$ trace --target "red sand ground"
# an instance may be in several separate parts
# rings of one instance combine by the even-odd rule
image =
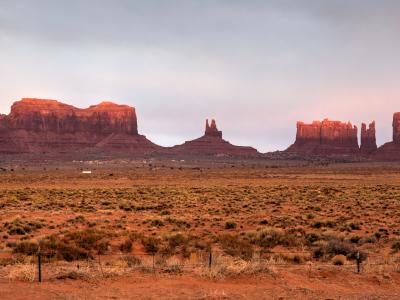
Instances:
[[[62,280],[38,283],[8,282],[4,281],[0,282],[0,299],[121,299],[400,299],[400,273],[358,275],[351,271],[321,270],[312,271],[311,274],[304,270],[295,272],[279,271],[279,274],[260,277],[244,277],[216,280],[192,276],[135,274],[131,276],[90,282],[77,280]]]

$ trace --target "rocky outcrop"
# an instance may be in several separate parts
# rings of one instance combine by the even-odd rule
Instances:
[[[225,156],[223,155],[236,156],[253,156],[258,154],[257,150],[251,147],[237,146],[233,145],[226,141],[222,137],[222,131],[218,131],[215,120],[211,120],[211,125],[210,126],[207,119],[206,124],[205,132],[203,136],[197,139],[190,141],[185,142],[184,144],[175,146],[170,148],[169,152],[173,154],[188,155],[218,155]]]
[[[290,146],[286,151],[306,154],[327,155],[340,155],[357,154],[359,151],[357,135],[357,127],[352,125],[350,122],[346,123],[325,119],[322,121],[315,121],[310,124],[306,124],[302,122],[297,122],[297,130],[295,143]]]
[[[0,120],[0,153],[30,153],[57,152],[68,153],[72,151],[94,148],[113,151],[117,150],[131,152],[143,152],[156,150],[158,147],[143,136],[138,134],[136,113],[134,108],[124,105],[119,105],[109,102],[103,102],[85,109],[80,109],[54,100],[25,98],[12,104],[10,115],[1,115]]]
[[[211,123],[211,127],[209,124],[208,118],[206,121],[205,136],[213,136],[217,137],[222,138],[222,131],[219,131],[217,128],[216,123],[214,119],[212,119]]]
[[[391,161],[395,161],[400,160],[400,112],[397,112],[393,114],[392,130],[393,130],[392,134],[393,138],[392,142],[385,143],[384,145],[380,146],[376,152],[372,155],[373,159],[378,160]]]
[[[368,129],[365,123],[362,123],[361,130],[361,139],[360,150],[362,154],[364,154],[368,155],[376,151],[377,149],[376,138],[375,121],[373,121],[373,122],[369,124]]]

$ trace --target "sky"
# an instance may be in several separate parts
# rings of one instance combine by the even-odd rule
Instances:
[[[254,146],[260,151],[284,150],[295,140],[297,120],[308,122],[325,118],[351,122],[360,128],[360,123],[375,120],[377,124],[377,140],[379,145],[391,140],[392,113],[400,110],[400,0],[275,0],[195,0],[129,0],[0,0],[0,113],[8,113],[13,102],[24,97],[55,99],[82,108],[107,100],[137,107],[139,131],[156,143],[166,146],[178,144],[203,135],[205,118],[215,118],[226,139],[235,144]]]

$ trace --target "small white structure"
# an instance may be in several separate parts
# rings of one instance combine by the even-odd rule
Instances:
[[[89,170],[84,170],[83,169],[82,174],[90,174],[93,172]]]

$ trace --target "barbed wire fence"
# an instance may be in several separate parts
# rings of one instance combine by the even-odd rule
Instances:
[[[95,274],[103,278],[115,275],[138,271],[157,274],[158,272],[177,273],[188,271],[200,270],[204,273],[218,272],[237,267],[244,269],[251,268],[258,272],[285,269],[306,269],[311,277],[312,272],[328,268],[351,271],[355,273],[382,272],[400,271],[400,256],[395,254],[385,255],[370,253],[363,259],[358,253],[355,259],[346,261],[342,264],[335,265],[332,261],[314,260],[312,251],[294,252],[286,251],[276,252],[254,251],[252,257],[245,259],[239,257],[227,255],[225,251],[214,249],[210,251],[201,251],[193,252],[185,257],[181,255],[168,255],[161,253],[142,253],[144,252],[88,255],[85,259],[70,261],[61,260],[59,251],[52,251],[48,252],[40,251],[30,257],[30,263],[35,265],[36,272],[35,279],[40,282],[54,276],[59,279],[79,277],[79,274],[83,272]],[[0,251],[0,253],[13,254],[6,251]],[[15,263],[18,263],[18,258],[16,258]]]

